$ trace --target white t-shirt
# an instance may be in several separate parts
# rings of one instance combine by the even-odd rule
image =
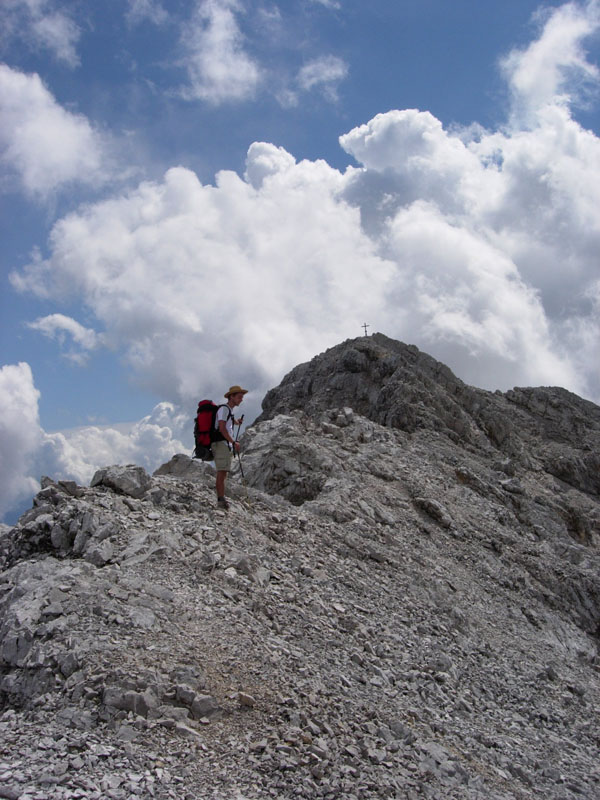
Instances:
[[[215,427],[218,431],[220,421],[226,421],[226,428],[229,435],[233,440],[233,413],[228,405],[224,405],[219,408],[215,417]]]

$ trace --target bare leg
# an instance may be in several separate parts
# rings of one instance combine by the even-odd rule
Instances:
[[[216,478],[216,491],[218,497],[224,497],[225,493],[225,482],[227,475],[227,471],[217,471]]]

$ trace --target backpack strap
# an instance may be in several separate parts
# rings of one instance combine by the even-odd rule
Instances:
[[[231,409],[228,404],[219,404],[215,413],[215,418],[216,420],[216,415],[218,412],[220,408],[225,407],[228,409],[228,414],[227,421],[231,418],[233,418],[233,413]]]
[[[215,411],[215,424],[211,437],[212,441],[218,441],[225,440],[220,432],[218,424],[217,417],[218,412],[221,407],[226,407],[228,410],[227,422],[230,419],[235,419],[232,411],[228,404],[219,404]]]

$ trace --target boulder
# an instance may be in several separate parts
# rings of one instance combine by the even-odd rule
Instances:
[[[152,480],[144,468],[134,465],[121,466],[115,465],[98,470],[94,475],[90,483],[90,487],[104,486],[120,494],[126,495],[133,498],[142,498],[152,485]]]

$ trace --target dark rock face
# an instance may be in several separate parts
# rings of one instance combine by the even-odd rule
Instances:
[[[420,428],[443,429],[461,436],[469,435],[469,421],[461,407],[460,396],[471,398],[473,391],[456,378],[449,369],[413,346],[407,346],[379,334],[346,342],[297,367],[286,376],[278,387],[268,392],[263,402],[263,413],[258,421],[299,408],[309,414],[335,407],[349,406],[356,412],[380,424],[411,432]]]
[[[0,528],[0,796],[31,800],[129,800],[133,797],[232,800],[315,798],[431,800],[596,799],[600,794],[598,719],[600,704],[600,503],[598,481],[599,408],[561,389],[515,389],[502,395],[463,385],[446,367],[415,349],[378,335],[345,343],[296,368],[265,399],[263,417],[242,436],[243,469],[230,477],[231,510],[216,509],[213,468],[179,453],[150,476],[135,467],[106,467],[87,488],[46,478],[34,504],[13,529]]]
[[[264,399],[260,421],[298,409],[309,415],[345,406],[381,425],[411,433],[420,430],[433,430],[466,447],[477,447],[485,457],[502,454],[525,466],[540,467],[562,481],[596,497],[600,494],[600,407],[561,388],[516,388],[506,393],[485,391],[464,384],[444,365],[416,348],[390,339],[380,333],[340,344],[291,371],[276,388],[269,391]]]

